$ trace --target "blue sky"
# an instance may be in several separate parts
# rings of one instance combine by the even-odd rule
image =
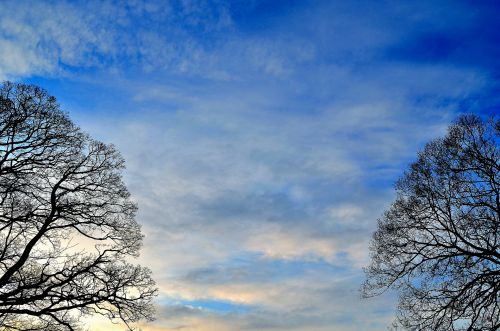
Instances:
[[[500,46],[500,9],[495,1],[235,1],[1,1],[0,8],[0,78],[38,84],[53,94],[78,125],[98,139],[115,144],[128,162],[125,179],[140,208],[138,219],[146,236],[140,262],[151,267],[160,289],[157,322],[144,326],[145,330],[339,330],[383,330],[392,321],[397,300],[393,292],[370,300],[361,299],[358,291],[368,259],[368,243],[378,217],[394,198],[392,186],[426,141],[444,134],[448,124],[460,113],[494,114],[499,112]],[[102,321],[88,320],[90,330],[112,330]]]

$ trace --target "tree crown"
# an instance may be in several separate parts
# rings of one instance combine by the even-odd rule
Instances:
[[[0,325],[15,330],[75,330],[79,328],[79,320],[82,315],[101,314],[113,320],[121,320],[131,329],[131,323],[143,318],[153,318],[152,299],[157,292],[148,269],[130,264],[126,259],[138,255],[142,239],[140,228],[135,218],[137,208],[121,178],[124,160],[114,147],[92,139],[71,122],[67,114],[61,111],[54,97],[36,86],[6,82],[0,88]]]
[[[475,115],[463,115],[451,126],[446,136],[428,143],[413,164],[396,185],[397,197],[379,221],[371,243],[371,263],[366,269],[367,279],[363,287],[364,296],[375,295],[388,288],[396,288],[400,293],[398,320],[400,325],[410,330],[495,330],[500,328],[499,286],[500,282],[500,139],[500,120],[493,118],[485,120]]]

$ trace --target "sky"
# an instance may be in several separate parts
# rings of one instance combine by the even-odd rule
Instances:
[[[143,330],[224,331],[314,331],[385,330],[394,317],[398,297],[392,291],[371,299],[362,299],[359,290],[369,258],[368,245],[378,219],[394,198],[393,185],[427,141],[445,134],[447,126],[461,113],[473,113],[483,116],[500,113],[500,7],[496,1],[307,1],[285,0],[41,1],[0,1],[0,79],[37,84],[55,96],[74,122],[96,139],[116,145],[128,164],[123,177],[139,207],[138,219],[145,237],[141,256],[137,262],[151,268],[159,289],[156,322],[142,325]],[[124,330],[98,319],[87,320],[90,331]]]

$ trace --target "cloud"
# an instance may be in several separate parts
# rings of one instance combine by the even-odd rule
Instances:
[[[293,51],[297,59],[311,59],[310,51],[296,45],[290,44],[285,40],[245,39],[237,38],[228,6],[224,2],[190,1],[130,1],[125,6],[122,2],[110,0],[77,2],[67,1],[57,2],[49,1],[27,2],[5,1],[0,5],[0,43],[3,61],[0,67],[0,79],[18,79],[35,75],[53,77],[68,76],[75,79],[77,74],[99,70],[108,74],[123,73],[131,66],[144,73],[161,71],[165,75],[180,75],[202,77],[219,80],[242,80],[240,66],[247,65],[249,69],[254,67],[253,74],[262,73],[279,76],[289,72],[294,62],[290,62],[289,53]],[[217,36],[229,37],[227,42],[221,42]]]
[[[353,330],[358,328],[378,330],[388,323],[392,309],[375,308],[387,306],[387,298],[361,302],[357,300],[356,278],[351,275],[344,276],[338,275],[335,279],[329,278],[324,274],[309,270],[306,274],[271,283],[249,283],[245,282],[230,284],[226,282],[219,284],[213,284],[209,287],[191,283],[189,287],[184,288],[194,297],[201,297],[205,295],[220,300],[228,300],[245,304],[252,304],[254,308],[245,314],[231,313],[223,315],[191,315],[184,320],[185,326],[193,329],[206,330],[196,324],[215,319],[220,321],[223,326],[240,330],[276,330],[287,329],[298,330],[323,329],[334,325],[340,330]],[[158,324],[165,325],[167,320],[178,321],[177,316],[170,316],[166,313]],[[210,293],[204,293],[207,288]],[[196,293],[199,289],[202,293]]]
[[[331,238],[306,238],[302,235],[294,233],[288,233],[281,229],[274,226],[269,227],[261,227],[258,232],[250,237],[246,246],[248,250],[263,253],[265,257],[275,259],[302,259],[302,260],[322,258],[333,263],[336,254],[339,250],[336,246],[336,242]]]
[[[345,73],[344,78],[351,83],[342,93],[332,90],[331,102],[319,107],[301,103],[305,111],[280,111],[287,105],[286,95],[297,98],[288,88],[269,85],[246,87],[224,83],[223,88],[210,86],[192,90],[186,85],[155,84],[152,88],[143,82],[131,83],[123,88],[138,112],[121,113],[121,117],[100,115],[98,121],[92,113],[77,112],[78,122],[93,135],[116,144],[127,160],[127,183],[140,207],[139,218],[147,237],[141,262],[152,267],[163,295],[181,303],[196,300],[216,300],[254,307],[251,312],[221,316],[209,311],[196,315],[169,315],[171,304],[166,304],[157,325],[173,329],[178,326],[188,330],[226,329],[231,330],[319,330],[334,327],[339,330],[383,328],[393,316],[393,310],[379,310],[394,303],[386,297],[372,304],[362,301],[357,290],[362,280],[361,267],[367,263],[369,238],[379,216],[392,197],[391,185],[422,143],[442,132],[457,109],[453,102],[436,107],[433,99],[414,102],[406,93],[426,91],[426,84],[413,82],[398,87],[393,75],[388,75],[387,86],[394,88],[393,93],[381,93],[379,70],[357,85],[357,74]],[[479,78],[468,85],[441,87],[440,97],[455,99],[461,94],[479,90],[483,83]],[[474,75],[468,71],[437,69],[433,79]],[[298,264],[295,269],[263,267],[264,262],[285,261]],[[331,283],[327,278],[338,279],[346,272],[351,274],[340,285]],[[191,276],[204,269],[209,282]],[[406,71],[409,76],[415,73],[408,68],[392,68],[389,72]],[[234,269],[242,261],[247,261],[245,267]],[[262,274],[251,273],[253,269],[263,269]],[[311,277],[306,270],[318,273]]]
[[[202,43],[189,35],[189,30],[199,30],[209,32],[220,30],[232,24],[223,6],[210,7],[205,2],[175,1],[131,1],[125,4],[118,1],[89,1],[79,2],[65,1],[59,2],[47,1],[27,2],[3,1],[0,7],[1,26],[0,43],[3,53],[3,60],[0,69],[0,79],[13,79],[36,75],[58,76],[65,75],[73,76],[75,68],[79,73],[96,68],[110,72],[122,69],[124,64],[133,63],[146,70],[163,67],[180,71],[186,71],[204,51]]]
[[[16,2],[6,1],[1,4],[2,17],[0,41],[4,54],[0,74],[3,79],[11,77],[21,77],[36,74],[44,74],[57,73],[61,71],[61,65],[82,66],[96,65],[96,54],[101,53],[105,54],[109,52],[112,40],[111,35],[95,22],[100,22],[88,11],[81,11],[68,3],[63,2],[51,4],[46,2]]]
[[[117,144],[127,160],[128,168],[126,181],[140,207],[139,219],[147,236],[141,262],[152,267],[163,295],[176,301],[217,300],[256,307],[251,313],[220,316],[209,311],[195,316],[161,314],[157,324],[196,330],[209,330],[210,326],[231,330],[325,329],[332,326],[347,330],[353,325],[369,330],[365,314],[353,309],[363,304],[357,291],[361,280],[361,267],[367,262],[367,243],[377,217],[390,199],[390,183],[399,171],[398,166],[411,153],[406,147],[409,140],[416,145],[443,128],[438,125],[430,131],[421,130],[428,125],[400,121],[404,116],[386,107],[379,107],[349,106],[344,109],[329,106],[314,114],[267,112],[275,100],[264,93],[257,100],[238,91],[225,97],[211,90],[192,99],[172,94],[179,106],[177,111],[145,110],[139,113],[124,114],[119,121],[114,117],[100,117],[98,122],[82,113],[79,120],[82,126],[93,130],[93,135]],[[391,318],[391,310],[373,316],[373,330]],[[275,261],[297,263],[293,269],[265,267]],[[352,274],[341,287],[325,279],[337,279],[347,272]],[[378,181],[386,183],[376,190],[369,186]],[[199,270],[205,270],[204,276],[193,277]],[[339,293],[344,286],[349,286],[350,292]],[[138,106],[149,101],[136,98]],[[320,275],[308,276],[307,269]],[[251,110],[256,102],[261,110]],[[251,270],[263,270],[260,275]],[[377,309],[369,305],[366,309]]]

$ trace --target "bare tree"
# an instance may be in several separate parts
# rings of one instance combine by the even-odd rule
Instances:
[[[366,269],[367,279],[363,288],[365,296],[375,295],[389,288],[395,288],[400,292],[397,323],[407,330],[500,330],[500,145],[500,120],[493,118],[485,120],[473,115],[466,115],[459,118],[449,129],[446,137],[430,142],[418,156],[417,160],[396,184],[397,198],[379,221],[378,229],[374,234],[371,245],[371,264]]]
[[[0,86],[0,330],[78,330],[81,326],[79,322],[80,317],[99,314],[117,322],[124,322],[131,331],[133,321],[153,318],[152,299],[157,293],[148,269],[128,263],[128,258],[137,256],[142,238],[139,227],[134,218],[137,209],[121,179],[121,171],[125,163],[114,147],[92,139],[72,123],[66,114],[60,110],[55,99],[38,87],[7,82]]]

